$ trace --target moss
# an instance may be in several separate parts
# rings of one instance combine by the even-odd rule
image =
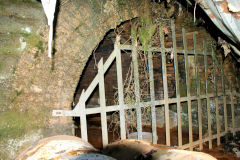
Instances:
[[[30,135],[34,133],[45,126],[45,120],[50,117],[49,116],[50,111],[39,110],[36,112],[31,110],[27,110],[21,111],[17,108],[14,108],[0,113],[0,157],[4,159],[9,159],[11,155],[9,154],[14,154],[18,153],[18,150],[25,145],[24,139],[26,139],[26,135]],[[15,153],[9,153],[10,151]]]
[[[11,0],[11,2],[20,3],[34,3],[35,5],[36,1],[37,0]]]
[[[35,45],[41,52],[42,54],[44,52],[43,41],[39,40],[37,44]]]
[[[21,112],[17,110],[13,109],[2,113],[0,113],[0,138],[1,140],[11,138],[15,138],[23,136],[29,129],[32,130],[33,128],[37,128],[40,127],[40,124],[36,125],[36,122],[37,124],[38,120],[36,120],[36,115],[35,115],[32,113],[27,111]]]
[[[38,35],[34,34],[25,33],[24,35],[27,43],[29,48],[29,46],[31,46],[39,48],[37,49],[41,51],[41,53],[43,53],[45,49],[44,47],[45,45],[43,40]],[[38,55],[36,55],[33,56],[36,58],[36,56],[38,57]]]
[[[29,33],[21,32],[20,34],[24,37],[28,37],[32,34]]]
[[[11,103],[14,103],[16,101],[17,97],[23,94],[23,89],[19,90],[20,91],[16,90],[15,89],[13,97],[11,99]]]

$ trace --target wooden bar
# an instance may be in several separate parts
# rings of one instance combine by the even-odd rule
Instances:
[[[193,141],[192,128],[192,114],[191,103],[191,99],[189,98],[190,96],[190,84],[189,71],[188,56],[187,51],[188,53],[187,47],[187,43],[185,30],[183,27],[182,32],[183,37],[184,53],[185,64],[186,78],[187,94],[188,99],[187,103],[188,101],[188,112],[189,128],[189,136],[190,150],[193,150],[193,147],[191,145]]]
[[[103,147],[105,147],[108,143],[108,135],[107,126],[106,109],[106,103],[105,94],[104,77],[104,72],[103,63],[103,59],[102,57],[98,64],[98,71],[99,87],[99,93],[100,103],[101,115],[101,119],[102,135],[102,139]]]
[[[213,57],[215,57],[213,49],[212,48],[212,52],[213,68],[214,84],[215,93],[215,97],[216,113],[216,117],[217,133],[217,145],[220,145],[220,129],[219,114],[219,102],[218,91],[217,84],[218,86],[216,79],[216,59]]]
[[[149,72],[150,88],[151,104],[151,116],[152,120],[151,118],[152,124],[152,142],[153,144],[157,144],[157,129],[156,118],[155,105],[154,100],[155,102],[155,97],[154,84],[154,80],[153,67],[152,56],[152,52],[149,52],[148,55],[148,60]]]
[[[159,29],[160,39],[161,49],[162,65],[162,69],[163,83],[164,95],[165,105],[164,103],[165,109],[165,116],[166,132],[166,145],[169,146],[170,146],[170,130],[169,113],[169,108],[168,97],[168,93],[167,76],[166,59],[166,55],[165,51],[166,53],[164,42],[164,35],[162,26],[160,26]]]
[[[120,130],[121,140],[126,139],[126,134],[125,119],[124,102],[123,86],[122,71],[121,53],[120,49],[118,47],[119,44],[115,44],[115,46],[114,46],[116,50],[116,59],[117,75],[118,91],[118,98],[120,109],[119,113],[120,119]]]
[[[209,144],[209,149],[212,149],[212,134],[211,123],[211,119],[210,104],[210,98],[208,94],[208,65],[207,58],[207,54],[204,55],[205,74],[205,84],[207,99],[207,106],[208,122],[208,128]],[[203,47],[204,53],[206,53],[206,50],[205,41],[203,41]]]
[[[175,26],[174,22],[172,19],[171,24],[172,35],[173,47],[174,61],[175,77],[176,92],[177,104],[177,108],[178,124],[178,146],[181,150],[182,142],[182,132],[181,115],[181,109],[180,96],[180,92],[179,75],[178,65],[177,48],[176,43]]]
[[[196,51],[197,44],[196,43],[196,36],[194,32],[193,37],[193,43],[195,54],[195,61],[196,77],[197,91],[197,95],[198,99],[197,97],[198,109],[198,116],[199,132],[199,138],[200,142],[199,149],[201,150],[203,149],[202,134],[202,106],[200,96],[200,85],[199,74],[198,53]]]
[[[137,47],[137,41],[133,42],[133,44],[134,46],[132,52],[132,57],[134,72],[134,79],[135,91],[136,105],[137,105],[136,107],[137,125],[138,139],[141,140],[142,140],[142,129],[141,112],[141,107],[139,106],[140,102],[140,87],[139,80],[138,63],[138,57],[137,57],[138,55],[137,50],[138,52]]]

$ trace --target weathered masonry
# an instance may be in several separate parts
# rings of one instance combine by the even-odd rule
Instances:
[[[88,140],[87,115],[96,114],[100,114],[101,119],[102,141],[103,147],[109,143],[107,114],[112,113],[117,111],[120,130],[120,139],[126,139],[129,134],[127,123],[131,120],[128,116],[128,111],[134,111],[136,118],[136,124],[137,138],[141,140],[143,137],[143,126],[146,122],[142,119],[145,114],[149,114],[153,144],[158,143],[157,122],[160,117],[156,114],[160,108],[164,110],[165,131],[166,145],[171,146],[171,136],[170,131],[171,129],[169,113],[174,111],[174,106],[176,106],[175,112],[177,117],[178,143],[178,147],[182,149],[192,149],[198,145],[203,150],[203,143],[208,142],[211,149],[212,147],[212,141],[217,138],[217,144],[220,145],[220,138],[230,131],[235,132],[239,130],[239,123],[238,119],[235,115],[239,113],[239,107],[240,94],[233,89],[231,84],[226,78],[222,64],[218,60],[211,46],[209,47],[203,39],[200,46],[197,45],[198,37],[195,32],[186,35],[185,29],[182,27],[182,40],[183,48],[179,49],[176,42],[177,37],[175,31],[175,25],[173,21],[169,21],[171,37],[172,47],[166,47],[164,34],[163,23],[158,23],[156,32],[159,42],[148,48],[146,54],[148,77],[148,98],[143,99],[141,95],[144,88],[141,88],[144,80],[141,80],[141,74],[139,64],[139,57],[144,54],[144,46],[139,46],[136,41],[132,40],[131,44],[120,44],[120,37],[117,36],[113,51],[105,62],[101,59],[97,64],[98,72],[94,79],[86,90],[82,90],[79,100],[74,109],[69,111],[63,110],[53,110],[53,116],[65,116],[80,117],[81,135],[83,139]],[[135,96],[131,102],[127,101],[125,95],[126,90],[123,77],[122,66],[122,56],[124,52],[130,52],[132,59],[134,92]],[[112,65],[115,62],[117,79],[117,103],[113,105],[106,105],[106,97],[104,76]],[[156,68],[153,63],[153,56],[158,56],[161,61],[161,70],[163,95],[158,97],[158,91],[156,90],[155,75]],[[167,67],[167,57],[169,60],[169,52],[174,68],[175,95],[169,96],[169,91]],[[98,86],[99,101],[99,105],[86,107],[86,103],[94,91]],[[187,129],[183,127],[183,117],[186,116],[187,121],[188,139],[188,143],[183,143],[182,136],[182,131]],[[186,85],[186,93],[181,93],[182,86]],[[193,43],[193,49],[188,49],[188,43]],[[184,62],[184,71],[179,66]],[[190,35],[192,42],[186,40]],[[194,138],[193,134],[197,134],[198,138]],[[148,112],[142,112],[146,108]],[[186,74],[181,76],[183,72]]]

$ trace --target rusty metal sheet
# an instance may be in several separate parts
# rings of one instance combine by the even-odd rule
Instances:
[[[238,52],[235,47],[240,46],[240,1],[238,0],[201,0],[199,4],[216,26],[227,36],[236,44],[233,48],[236,52],[236,53],[240,55],[239,49]]]
[[[78,137],[62,135],[58,135],[60,136],[55,136],[47,138],[40,140],[34,144],[17,157],[17,160],[35,160],[42,159],[61,160],[80,160],[84,159],[95,160],[113,160],[115,159],[101,154],[92,146],[92,145]]]
[[[184,150],[170,149],[160,149],[156,151],[158,152],[153,153],[152,158],[152,159],[157,160],[182,160],[186,159],[197,160],[217,160],[217,159],[208,154],[200,152],[188,151]]]

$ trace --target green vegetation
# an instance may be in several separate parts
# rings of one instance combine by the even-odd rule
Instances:
[[[14,95],[11,99],[11,103],[14,103],[18,96],[19,96],[23,93],[23,89],[19,90],[21,91],[16,90],[14,91]]]
[[[26,34],[26,40],[27,44],[29,44],[31,46],[37,47],[41,52],[42,54],[44,50],[44,44],[42,40],[41,41],[40,37],[34,34]]]
[[[156,30],[156,24],[153,24],[150,17],[146,16],[147,17],[141,17],[136,24],[132,25],[131,30],[132,43],[133,42],[135,42],[138,38],[142,46],[145,53],[147,53],[148,48],[151,46],[151,39]]]
[[[38,128],[41,126],[38,122],[41,118],[37,119],[36,118],[37,115],[35,115],[32,113],[28,111],[24,111],[22,112],[18,110],[12,109],[5,112],[0,113],[0,136],[1,142],[3,139],[16,138],[23,136],[27,131]]]
[[[119,5],[126,5],[126,2],[122,0],[120,0],[119,3]]]
[[[144,18],[141,18],[140,21],[140,25],[138,35],[139,33],[139,40],[143,47],[144,52],[146,53],[151,44],[151,39],[153,35],[155,32],[156,28],[156,24],[153,24],[150,18],[148,17]]]

